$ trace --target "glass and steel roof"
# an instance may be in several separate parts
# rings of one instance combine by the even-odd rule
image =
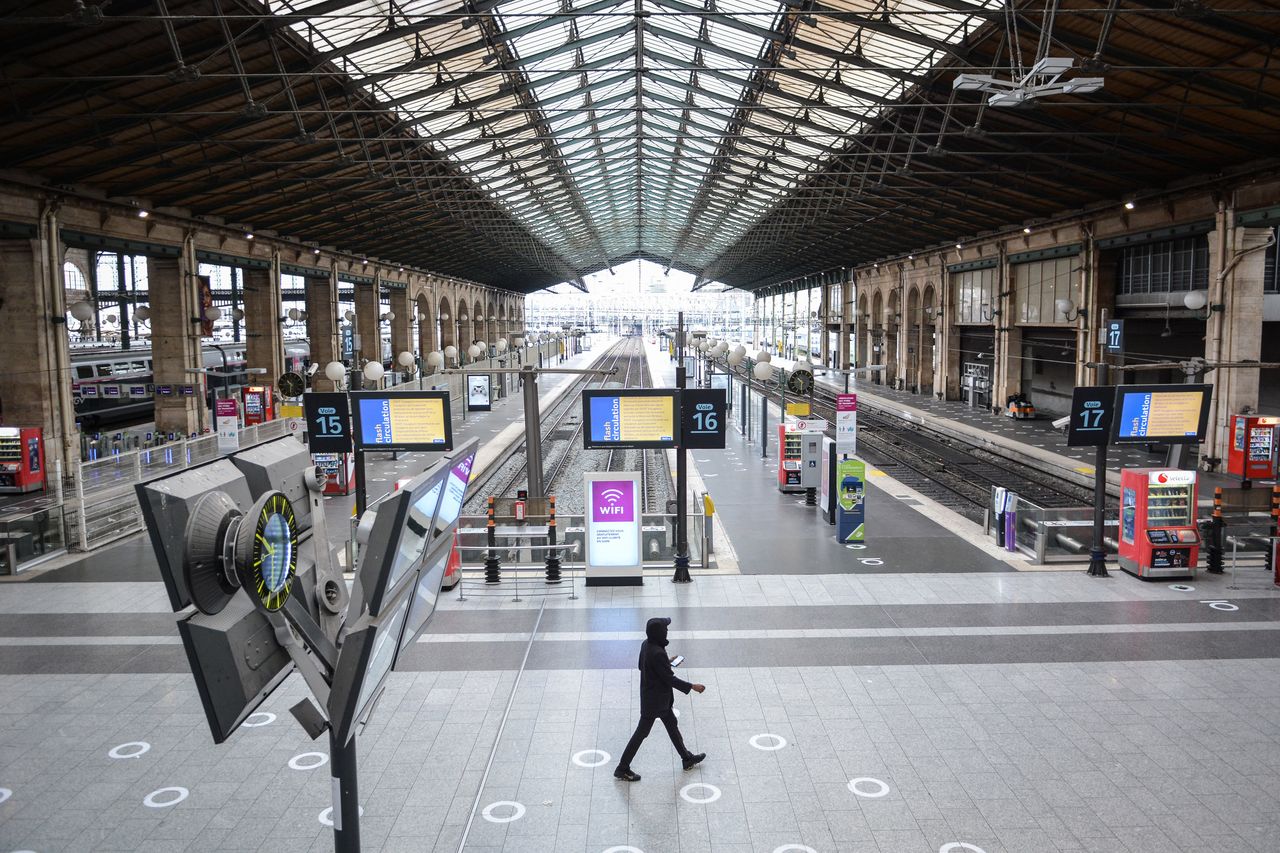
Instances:
[[[579,271],[596,270],[628,257],[648,257],[698,272],[709,265],[800,183],[856,144],[857,136],[914,87],[958,42],[984,22],[996,0],[831,0],[825,3],[766,0],[409,0],[288,0],[273,7],[320,55],[387,107],[539,239]]]

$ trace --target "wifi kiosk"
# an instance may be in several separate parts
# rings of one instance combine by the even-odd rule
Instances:
[[[354,736],[370,719],[392,671],[414,655],[414,645],[435,609],[479,442],[471,441],[372,506],[361,519],[357,536],[363,545],[351,590],[333,559],[322,506],[323,479],[317,477],[306,448],[290,436],[136,487],[145,522],[214,741],[222,744],[296,669],[315,698],[299,701],[290,711],[313,739],[327,732],[330,740],[335,848],[340,853],[360,850]]]

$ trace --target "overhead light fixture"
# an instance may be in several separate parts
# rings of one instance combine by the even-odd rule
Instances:
[[[255,235],[251,232],[246,232],[244,236],[246,240],[253,240]]]
[[[1027,226],[1022,229],[1024,234],[1030,234],[1032,229],[1028,226]]]
[[[366,265],[368,264],[368,260],[369,259],[365,258],[363,259],[362,260],[362,265]]]
[[[908,256],[908,260],[914,260],[914,254],[909,254]]]
[[[1123,203],[1126,210],[1131,210],[1135,209],[1135,203],[1132,201],[1127,201]]]
[[[1012,107],[1026,104],[1043,97],[1060,94],[1081,95],[1097,92],[1104,87],[1104,79],[1100,77],[1080,77],[1063,80],[1059,79],[1074,66],[1074,59],[1067,57],[1043,57],[1020,77],[1007,80],[988,75],[976,74],[958,74],[953,80],[953,91],[973,91],[987,93],[987,105]]]
[[[139,209],[137,212],[137,216],[140,218],[145,219],[149,216],[149,211],[145,209]]]
[[[313,255],[319,255],[321,251],[319,247],[315,247],[312,249]]]
[[[955,246],[956,249],[959,250],[963,248],[961,243],[956,243]]]

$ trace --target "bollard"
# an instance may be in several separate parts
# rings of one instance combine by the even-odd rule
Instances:
[[[1207,569],[1209,573],[1220,574],[1224,572],[1223,560],[1224,552],[1223,546],[1225,525],[1222,514],[1222,487],[1215,487],[1214,503],[1207,546]]]
[[[501,582],[501,570],[496,548],[495,497],[489,496],[487,503],[487,518],[486,533],[488,550],[484,563],[486,584],[495,584]]]
[[[547,584],[559,584],[561,580],[561,568],[558,550],[554,547],[557,543],[557,534],[555,496],[549,496],[548,540],[547,544],[551,546],[547,553],[545,572]]]
[[[805,505],[809,507],[817,506],[817,488],[807,488],[805,492]]]

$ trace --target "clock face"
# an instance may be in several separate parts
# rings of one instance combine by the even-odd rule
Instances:
[[[289,598],[297,566],[298,531],[295,515],[289,500],[279,492],[271,492],[259,499],[242,525],[236,549],[237,568],[241,575],[242,584],[259,605],[270,612],[278,611]]]
[[[283,397],[297,397],[303,394],[305,384],[302,377],[297,373],[291,371],[283,374],[278,379],[277,385]]]

